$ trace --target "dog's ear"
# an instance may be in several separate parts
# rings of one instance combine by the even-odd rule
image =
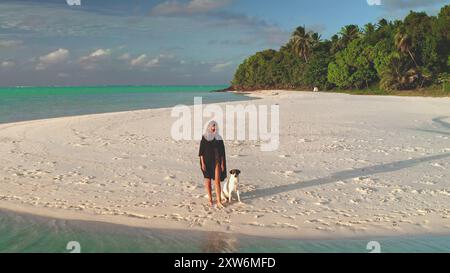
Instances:
[[[241,171],[240,170],[236,170],[236,175],[240,175]]]
[[[235,174],[235,170],[234,169],[230,171],[230,174],[233,174],[231,175]]]

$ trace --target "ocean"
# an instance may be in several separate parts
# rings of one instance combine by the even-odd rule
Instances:
[[[108,87],[22,87],[0,88],[0,124],[5,123],[49,118],[90,114],[114,112],[171,107],[179,104],[190,105],[194,104],[194,97],[203,97],[203,103],[225,102],[230,101],[248,100],[248,97],[227,92],[210,92],[223,89],[227,86],[114,86]]]
[[[381,253],[450,253],[450,236],[419,236],[361,239],[320,240],[274,239],[234,234],[208,232],[159,230],[136,228],[103,223],[65,220],[61,220],[15,213],[7,211],[0,211],[0,252],[7,253],[15,252],[28,253],[70,253],[74,251],[85,253],[237,253],[369,253],[368,244],[373,241],[379,244]]]

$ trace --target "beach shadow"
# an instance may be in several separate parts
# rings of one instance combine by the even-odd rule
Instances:
[[[312,187],[322,186],[328,184],[335,183],[339,181],[377,174],[393,172],[412,167],[423,163],[450,157],[450,153],[442,154],[419,158],[394,162],[351,170],[338,172],[327,177],[315,179],[307,181],[303,181],[291,184],[283,185],[270,188],[260,189],[243,194],[243,200],[247,201],[259,198],[266,197],[297,190]]]
[[[238,240],[235,235],[216,232],[206,232],[201,245],[201,249],[203,253],[230,253],[237,252],[238,248],[237,243],[238,245]]]
[[[413,130],[418,131],[430,133],[437,134],[450,136],[450,132],[439,131],[435,130],[423,129],[415,129]]]
[[[449,116],[442,116],[444,117],[439,117],[432,119],[433,122],[437,124],[446,129],[449,129],[450,131],[450,123],[449,123],[443,120],[450,118]],[[437,134],[446,135],[450,136],[450,132],[441,131],[428,129],[414,129],[412,130],[424,132]]]
[[[434,118],[432,121],[440,125],[440,126],[450,130],[450,123],[443,121],[446,119],[450,118],[450,117],[436,117],[438,118]]]

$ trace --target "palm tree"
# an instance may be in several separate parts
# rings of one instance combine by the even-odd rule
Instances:
[[[375,31],[375,25],[371,23],[369,23],[365,25],[364,32],[365,35],[370,35],[374,33]]]
[[[386,19],[382,18],[384,19],[379,20],[378,25],[377,23],[378,29],[379,30],[387,26],[389,23]]]
[[[291,41],[293,48],[294,52],[300,57],[304,58],[306,63],[308,63],[308,59],[311,54],[312,54],[312,50],[320,41],[320,35],[316,33],[308,32],[307,33],[305,27],[298,27],[294,32],[292,36]]]
[[[398,50],[403,53],[408,53],[411,58],[416,66],[417,67],[418,66],[416,61],[411,51],[412,44],[412,40],[408,34],[406,32],[404,28],[400,28],[396,34],[395,37],[395,44]]]
[[[311,34],[310,35],[313,47],[317,46],[321,41],[322,40],[322,36],[318,33],[315,32]]]
[[[342,45],[344,48],[352,41],[360,37],[361,33],[359,27],[356,25],[348,25],[341,29],[340,33],[341,37],[341,41]]]
[[[395,53],[389,57],[388,64],[381,73],[380,87],[385,90],[397,90],[408,89],[412,88],[417,87],[418,83],[421,79],[424,80],[421,71],[417,68],[411,68],[407,61],[404,60],[402,56],[398,53]]]
[[[340,43],[339,36],[335,34],[331,38],[331,44],[330,53],[334,55],[335,54],[340,50],[341,50],[340,45]]]

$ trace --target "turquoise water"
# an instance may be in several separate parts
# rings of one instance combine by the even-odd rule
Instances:
[[[362,239],[328,240],[293,240],[271,239],[248,236],[219,233],[186,231],[182,232],[144,229],[101,223],[59,220],[0,211],[0,252],[51,253],[66,253],[71,252],[66,249],[68,242],[75,241],[79,243],[82,253],[186,253],[225,253],[229,252],[250,253],[368,253],[367,247],[368,241],[376,241],[380,243],[382,253],[450,253],[450,236],[403,237]]]
[[[137,87],[133,86],[114,86],[112,87],[28,87],[0,88],[0,123],[4,123],[29,120],[48,118],[89,114],[158,108],[171,107],[179,104],[192,105],[196,96],[202,96],[204,103],[221,102],[243,100],[249,99],[247,97],[226,92],[210,92],[226,88],[226,86],[141,86]]]

